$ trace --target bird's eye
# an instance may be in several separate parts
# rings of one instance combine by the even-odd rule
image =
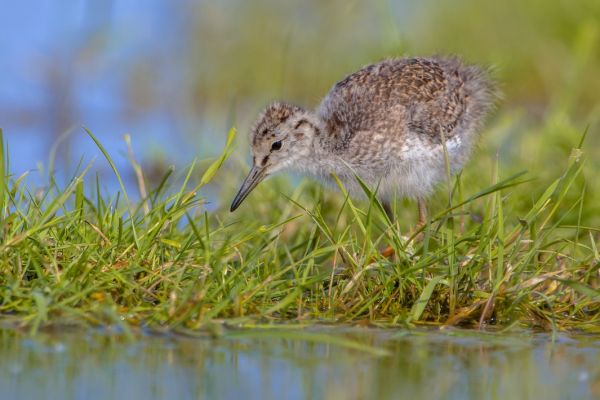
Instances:
[[[272,151],[280,150],[282,146],[282,141],[275,141],[277,142],[273,142],[271,148]]]

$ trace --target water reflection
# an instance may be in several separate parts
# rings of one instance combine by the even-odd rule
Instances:
[[[34,339],[13,331],[0,331],[0,398],[106,399],[111,398],[176,399],[221,398],[299,399],[310,398],[350,399],[355,398],[477,398],[505,398],[584,399],[600,397],[600,341],[596,338],[561,337],[553,344],[547,335],[477,335],[460,332],[403,332],[357,329],[302,332],[307,340],[289,339],[280,332],[266,332],[245,337],[243,333],[218,339],[147,336],[128,343],[123,337],[91,333],[63,333],[59,335],[40,335]],[[324,333],[335,339],[350,339],[360,344],[391,351],[389,356],[382,356],[336,344],[321,342]]]

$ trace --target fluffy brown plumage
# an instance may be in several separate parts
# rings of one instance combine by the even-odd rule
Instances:
[[[253,167],[232,204],[231,210],[235,210],[252,189],[267,176],[280,170],[289,169],[307,173],[328,182],[335,173],[353,194],[360,194],[361,190],[355,179],[355,173],[374,188],[378,188],[378,194],[387,205],[394,195],[419,199],[420,221],[425,217],[424,200],[445,175],[444,147],[448,154],[452,173],[461,168],[468,158],[484,118],[492,107],[495,96],[495,89],[486,72],[478,67],[466,65],[456,58],[403,58],[388,60],[367,66],[336,83],[314,112],[286,103],[273,103],[261,113],[251,133]]]

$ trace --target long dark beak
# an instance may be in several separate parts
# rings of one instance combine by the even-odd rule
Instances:
[[[231,205],[230,211],[232,212],[236,210],[243,201],[249,194],[266,176],[266,171],[264,167],[258,167],[254,165],[247,176],[238,192],[233,201]]]

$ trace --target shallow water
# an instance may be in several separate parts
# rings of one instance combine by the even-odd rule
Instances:
[[[301,330],[273,329],[267,330],[233,331],[218,338],[202,337],[198,338],[150,335],[138,337],[132,341],[121,335],[109,335],[97,331],[39,334],[34,337],[11,330],[0,330],[0,398],[11,399],[201,399],[205,398],[260,399],[361,399],[365,398],[450,399],[585,399],[600,398],[600,337],[580,336],[558,336],[554,342],[546,334],[483,334],[466,331],[401,331],[348,328],[313,328]]]

